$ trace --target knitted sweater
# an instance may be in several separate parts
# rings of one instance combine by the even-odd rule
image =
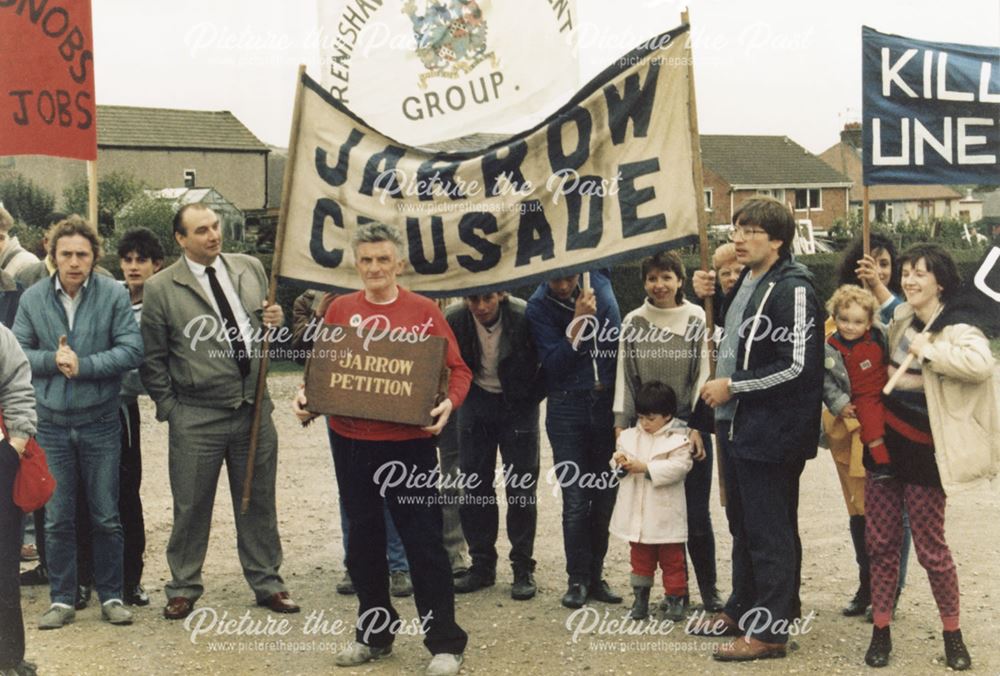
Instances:
[[[623,321],[618,360],[614,403],[615,427],[630,428],[635,422],[634,395],[644,382],[659,381],[670,386],[676,392],[678,409],[675,417],[686,422],[697,404],[700,387],[707,381],[709,369],[708,348],[706,338],[704,309],[685,300],[679,307],[666,309],[656,308],[647,297],[641,306],[627,315]]]
[[[447,339],[446,365],[450,369],[448,391],[448,398],[452,401],[453,411],[459,408],[467,395],[472,378],[472,372],[462,359],[456,339],[448,323],[434,301],[403,288],[399,288],[398,297],[388,304],[374,304],[367,300],[363,291],[339,296],[330,305],[325,316],[326,323],[355,326],[362,320],[377,315],[384,316],[391,328],[401,327],[415,333],[427,325],[427,334]],[[375,441],[398,441],[431,437],[431,434],[416,426],[397,423],[329,415],[329,426],[338,434],[348,438]]]

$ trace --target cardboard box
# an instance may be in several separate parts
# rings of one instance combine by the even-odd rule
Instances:
[[[361,333],[354,327],[328,324],[315,341],[305,372],[305,391],[309,411],[321,414],[409,424],[422,427],[434,424],[430,412],[447,391],[448,372],[445,366],[447,339],[437,336],[419,336],[419,340],[412,334],[406,339],[391,335],[375,338],[371,332]]]

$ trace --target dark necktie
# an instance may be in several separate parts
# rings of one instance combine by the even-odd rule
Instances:
[[[233,311],[217,278],[217,271],[209,265],[206,269],[211,289],[222,318],[227,337],[232,348],[242,377],[246,377],[250,371],[250,360],[243,337],[235,318]],[[236,333],[235,342],[230,336],[233,329]]]

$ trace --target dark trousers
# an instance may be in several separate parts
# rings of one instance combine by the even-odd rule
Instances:
[[[798,536],[797,519],[800,475],[804,467],[804,460],[782,463],[766,463],[734,457],[728,450],[728,440],[720,441],[726,477],[727,515],[733,540],[732,569],[733,591],[725,607],[726,614],[738,621],[750,611],[743,628],[750,629],[754,623],[767,626],[752,629],[750,634],[762,641],[772,643],[787,643],[788,633],[771,631],[779,620],[791,620],[799,615],[799,593],[801,570],[801,543]],[[719,436],[724,439],[728,436],[728,424],[722,421],[719,425]]]
[[[16,452],[5,439],[0,442],[0,669],[10,669],[21,663],[24,657],[25,643],[23,620],[20,601],[19,568],[23,513],[14,503],[12,498],[13,486],[19,462]]]
[[[385,646],[393,643],[398,612],[392,606],[389,590],[389,573],[385,555],[386,539],[383,499],[402,539],[409,565],[418,615],[424,619],[425,645],[432,654],[464,652],[468,636],[455,622],[453,582],[450,563],[442,541],[442,513],[434,473],[438,465],[434,438],[399,441],[371,441],[352,439],[332,433],[331,438],[336,476],[350,528],[347,566],[359,599],[359,617],[356,629],[356,641],[371,646]],[[407,474],[399,478],[400,470]]]
[[[610,520],[617,492],[617,483],[613,480],[609,462],[614,450],[614,417],[612,411],[613,390],[605,389],[601,391],[582,390],[549,392],[547,404],[546,428],[553,451],[554,464],[551,475],[561,488],[563,500],[562,521],[567,572],[570,584],[592,585],[603,577],[603,562],[608,548]]]
[[[142,504],[140,494],[142,472],[139,407],[137,402],[133,401],[124,405],[120,412],[121,432],[121,456],[120,471],[119,510],[123,531],[124,543],[123,566],[123,583],[126,594],[142,581],[143,559],[146,545]]]
[[[713,471],[714,453],[710,434],[704,434],[703,438],[706,454],[705,460],[695,461],[685,480],[685,492],[687,512],[688,535],[687,552],[691,561],[703,601],[716,588],[717,582],[716,553],[715,541],[709,505]]]
[[[496,486],[503,485],[507,500],[506,529],[511,546],[510,559],[514,570],[534,571],[535,561],[532,557],[537,521],[537,506],[536,493],[539,469],[539,411],[537,405],[511,409],[504,404],[503,395],[488,392],[473,384],[463,405],[458,412],[458,436],[460,465],[465,493],[460,510],[463,531],[466,535],[473,565],[486,570],[495,570],[498,557],[496,546],[499,516]],[[501,455],[503,476],[495,477],[497,447]]]

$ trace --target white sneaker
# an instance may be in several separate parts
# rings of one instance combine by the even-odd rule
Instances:
[[[390,655],[392,651],[392,645],[382,647],[365,645],[358,642],[353,642],[352,644],[337,654],[335,660],[335,664],[342,667],[357,666],[384,656]]]
[[[124,607],[123,602],[119,599],[113,599],[103,603],[101,609],[102,619],[114,625],[128,625],[132,623],[133,619],[132,613]]]
[[[427,676],[453,676],[459,673],[464,658],[463,654],[440,653],[435,655],[429,664],[425,672]]]
[[[69,606],[53,604],[41,617],[39,623],[39,629],[45,630],[61,628],[66,624],[73,622],[75,618],[75,609]]]

